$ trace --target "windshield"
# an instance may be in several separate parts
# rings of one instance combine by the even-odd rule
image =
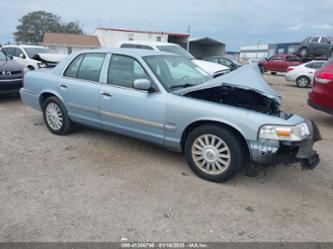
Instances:
[[[25,48],[24,48],[30,58],[36,55],[37,54],[53,53],[55,52],[51,49],[47,48],[39,48],[31,47],[27,47]]]
[[[0,52],[0,61],[5,60],[7,59],[5,54],[1,51]]]
[[[183,48],[177,45],[170,45],[166,46],[157,46],[157,47],[160,51],[167,52],[168,52],[179,55],[188,59],[193,59],[193,56]]]
[[[143,58],[147,64],[156,76],[166,89],[168,91],[173,91],[182,88],[184,88],[200,84],[207,81],[212,78],[212,77],[205,72],[195,64],[189,60],[183,57],[176,56],[170,55],[157,55],[153,56],[147,56]]]

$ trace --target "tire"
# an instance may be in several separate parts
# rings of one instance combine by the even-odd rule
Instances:
[[[263,65],[259,65],[259,67],[261,74],[264,74],[265,72],[264,66]]]
[[[310,78],[306,76],[301,76],[296,79],[296,83],[297,87],[302,88],[308,88],[310,86],[311,82]]]
[[[277,72],[271,72],[272,75],[277,75]]]
[[[185,144],[185,156],[190,167],[197,176],[203,179],[214,182],[225,182],[233,178],[240,169],[243,162],[244,155],[242,142],[241,142],[239,137],[230,129],[221,127],[214,125],[203,125],[191,131],[187,137]],[[224,157],[219,157],[217,153],[217,149],[224,150],[219,153]],[[211,145],[215,143],[215,146]]]
[[[43,104],[43,113],[44,121],[47,127],[51,133],[58,135],[64,135],[69,134],[72,130],[73,125],[62,102],[56,97],[52,96],[54,97],[51,97],[47,98]]]

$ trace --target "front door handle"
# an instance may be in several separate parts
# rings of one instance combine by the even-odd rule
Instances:
[[[101,91],[101,94],[104,96],[109,98],[112,97],[112,94],[111,94],[107,92]]]

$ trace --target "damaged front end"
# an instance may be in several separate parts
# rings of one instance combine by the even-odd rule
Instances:
[[[204,100],[224,105],[236,107],[253,111],[287,121],[276,125],[270,125],[264,124],[259,128],[256,140],[247,140],[252,165],[265,166],[280,164],[284,164],[301,163],[303,169],[313,169],[318,165],[320,161],[318,153],[313,148],[313,144],[321,139],[320,133],[316,125],[313,121],[305,121],[301,119],[290,121],[294,115],[280,111],[281,100],[280,96],[270,87],[262,77],[259,71],[250,66],[244,66],[239,69],[228,74],[197,86],[178,91],[178,94],[187,97]],[[271,123],[271,119],[267,118],[267,123]]]
[[[318,141],[321,140],[321,136],[319,130],[316,125],[313,121],[306,121],[304,124],[308,127],[309,131],[305,138],[299,141],[290,141],[267,139],[263,139],[259,137],[257,141],[248,141],[248,145],[252,161],[255,166],[264,166],[280,164],[286,164],[301,163],[303,169],[314,169],[320,162],[319,154],[313,149],[313,144]]]

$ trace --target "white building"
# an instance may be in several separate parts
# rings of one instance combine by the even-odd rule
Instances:
[[[240,52],[240,60],[242,63],[246,63],[250,62],[257,61],[264,58],[268,56],[269,45],[267,44],[256,44],[258,45],[243,46],[241,47]]]
[[[118,43],[122,41],[141,41],[162,42],[168,42],[175,43],[187,48],[189,40],[189,34],[183,34],[163,32],[140,31],[134,30],[117,29],[111,28],[97,28],[95,32],[95,36],[97,36],[99,40],[102,47],[108,47],[112,48],[117,47]]]
[[[50,33],[48,32],[44,34],[42,45],[45,46],[49,47],[55,50],[57,53],[62,54],[69,54],[73,52],[76,52],[81,51],[87,49],[100,48],[101,46],[99,41],[97,37],[96,36],[84,35],[73,34],[57,33]]]

